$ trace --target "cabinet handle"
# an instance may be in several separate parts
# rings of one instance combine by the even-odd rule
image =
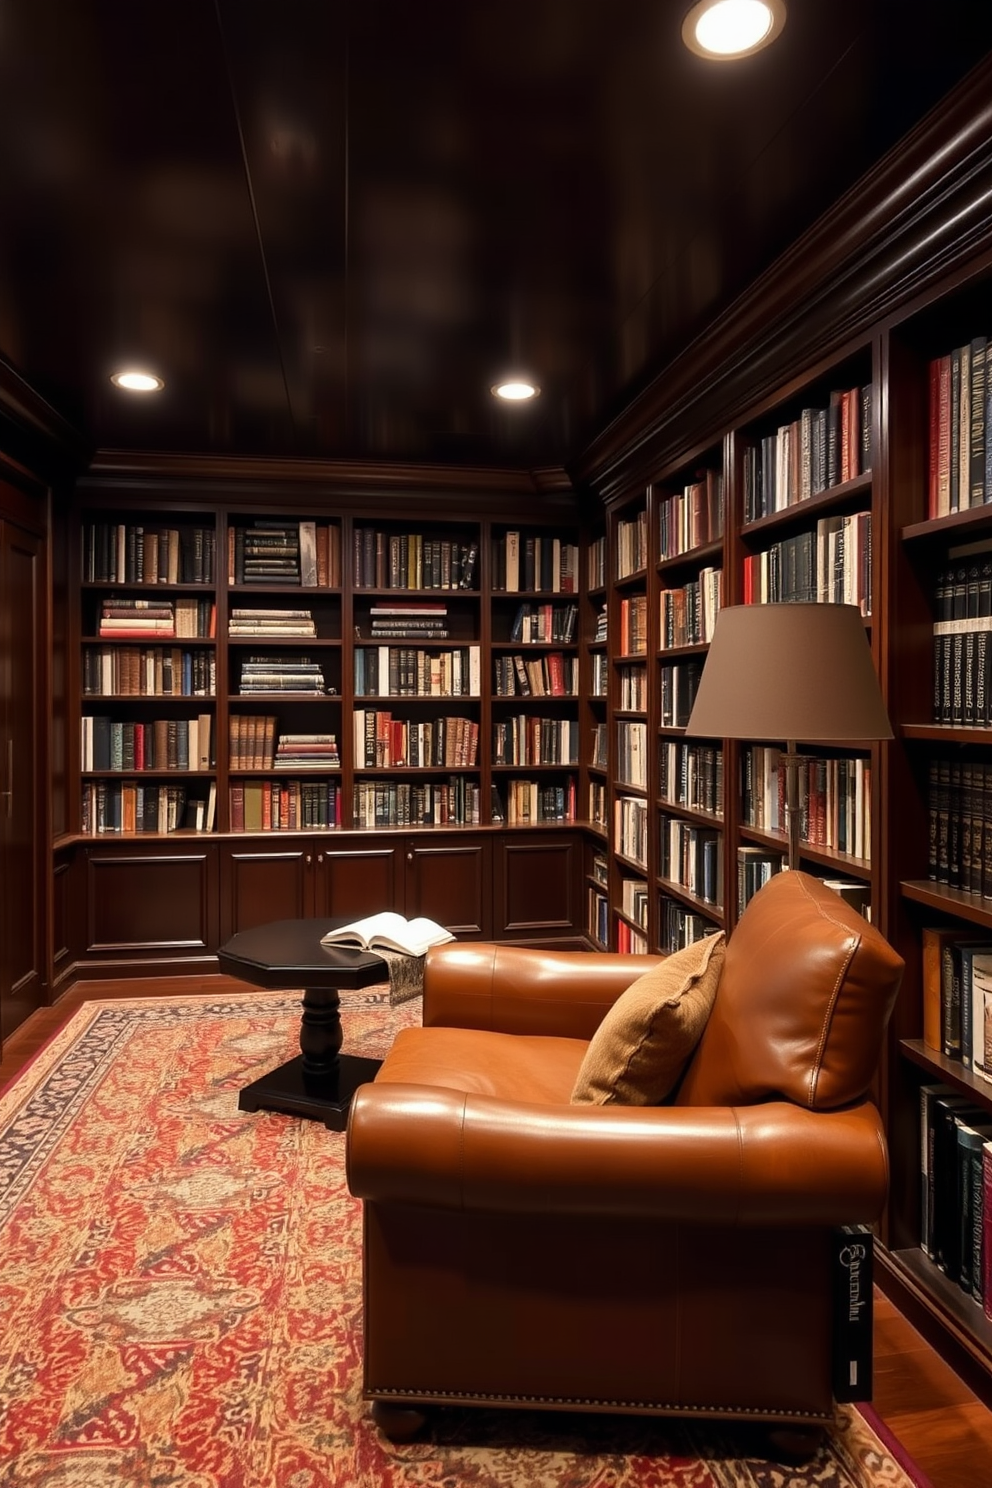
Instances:
[[[412,863],[414,860],[414,854],[412,850],[407,852],[407,861]]]
[[[6,815],[9,819],[12,815],[13,779],[13,740],[11,736],[7,742],[7,756],[6,789],[1,793],[6,803]]]
[[[305,862],[308,866],[312,864],[312,854],[305,854]]]
[[[317,860],[318,864],[322,864],[324,859],[323,858],[323,854],[319,853],[317,856]]]

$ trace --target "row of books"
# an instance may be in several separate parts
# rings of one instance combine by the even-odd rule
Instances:
[[[646,569],[648,561],[648,515],[645,508],[632,518],[623,518],[618,521],[616,533],[616,579],[622,580]]]
[[[102,598],[96,632],[101,639],[112,640],[190,638],[213,638],[216,633],[216,605],[211,601],[190,596],[173,599],[158,598],[151,600],[128,595],[115,595]]]
[[[928,517],[932,519],[992,501],[992,443],[987,436],[992,414],[992,380],[989,376],[987,336],[980,335],[929,362],[928,374]]]
[[[719,816],[723,814],[723,751],[719,746],[683,743],[678,741],[662,739],[659,744],[659,794],[662,799],[690,810],[700,811]]]
[[[494,657],[494,692],[497,697],[521,697],[574,696],[578,695],[578,658],[559,652],[549,652],[529,657],[518,653]]]
[[[603,652],[596,652],[590,656],[590,696],[598,698],[605,698],[608,694],[610,667],[609,657]]]
[[[229,788],[230,831],[238,832],[294,831],[316,829],[331,829],[341,825],[340,792],[337,782],[284,779],[233,782]]]
[[[920,1091],[921,1163],[921,1249],[940,1271],[992,1320],[992,1112],[942,1083],[924,1084]]]
[[[825,757],[802,755],[798,768],[799,806],[801,815],[800,836],[806,844],[867,859],[870,853],[871,831],[871,762],[867,756]],[[744,824],[768,832],[785,832],[785,770],[779,749],[773,746],[747,745],[741,751],[741,811]]]
[[[316,638],[317,630],[312,611],[308,609],[244,607],[233,607],[229,617],[229,637],[234,638]]]
[[[505,806],[502,818],[509,827],[540,823],[566,823],[576,820],[576,787],[574,777],[564,783],[554,784],[524,779],[508,781],[505,787]],[[494,820],[500,819],[494,811]]]
[[[643,595],[634,595],[620,599],[619,612],[619,654],[625,656],[646,655],[648,642],[647,598]]]
[[[480,646],[474,644],[440,651],[428,651],[422,648],[384,645],[354,648],[354,686],[358,697],[393,696],[479,696],[481,691]]]
[[[232,714],[229,718],[229,765],[232,770],[306,769],[323,770],[340,768],[340,757],[336,735],[324,732],[290,733],[277,734],[277,719],[274,715]]]
[[[707,643],[711,641],[722,602],[722,569],[709,567],[700,570],[698,578],[679,588],[662,590],[659,597],[660,616],[659,642],[662,649]]]
[[[325,694],[328,689],[320,662],[309,656],[297,653],[250,655],[241,659],[239,669],[238,694],[244,696],[271,693],[295,693],[317,696]]]
[[[742,845],[737,848],[737,912],[739,918],[751,898],[777,873],[783,870],[785,861],[783,853],[753,845]]]
[[[502,766],[533,765],[575,765],[578,761],[578,747],[579,727],[577,720],[572,719],[520,715],[494,722],[492,764]]]
[[[82,581],[100,583],[157,584],[213,583],[215,570],[216,536],[214,527],[195,524],[181,527],[143,523],[95,521],[82,524]]]
[[[383,529],[355,525],[352,536],[353,548],[352,561],[353,581],[356,588],[427,590],[471,589],[475,586],[478,557],[478,541],[473,537],[430,538],[419,532],[392,533]]]
[[[645,880],[625,877],[621,881],[621,910],[625,916],[642,930],[647,930],[648,910],[648,887]]]
[[[149,722],[119,721],[104,715],[84,715],[81,720],[81,770],[88,772],[108,772],[153,770],[204,771],[211,769],[212,714],[204,713],[192,718],[162,718]]]
[[[622,711],[631,711],[638,712],[646,710],[648,692],[646,667],[642,665],[626,665],[617,668],[617,707]]]
[[[95,835],[114,833],[170,833],[182,830],[208,832],[214,829],[216,803],[216,786],[212,781],[206,794],[193,793],[184,786],[159,784],[141,784],[127,781],[115,782],[101,780],[83,783],[81,806],[81,829],[84,834]]]
[[[819,519],[816,526],[773,544],[766,550],[746,555],[743,564],[743,598],[745,603],[784,602],[813,602],[855,604],[866,617],[872,611],[872,578],[871,513],[866,511],[847,515],[835,515]]]
[[[618,918],[616,922],[616,941],[618,953],[639,955],[647,953],[648,947],[646,936],[625,921]]]
[[[526,602],[519,607],[511,626],[509,638],[511,642],[566,644],[574,641],[578,614],[577,605],[535,604]]]
[[[606,896],[590,885],[587,889],[587,929],[591,937],[601,946],[605,948],[609,943],[609,904]]]
[[[387,781],[357,781],[354,786],[354,824],[356,828],[376,828],[459,825],[479,825],[481,818],[481,792],[477,782],[458,776],[444,783]]]
[[[233,585],[298,586],[308,588],[339,588],[341,583],[341,546],[340,529],[337,524],[313,520],[259,519],[250,523],[229,527],[227,556],[228,582]]]
[[[667,664],[660,667],[660,722],[663,727],[685,727],[688,723],[702,674],[702,660],[689,660],[678,664]]]
[[[213,651],[159,646],[89,646],[84,649],[82,664],[84,695],[88,697],[108,696],[121,697],[160,696],[213,697],[216,693],[216,658]]]
[[[663,812],[660,817],[659,862],[659,876],[678,884],[696,898],[718,907],[722,897],[722,834],[713,829],[695,825],[680,818],[667,816]]]
[[[590,779],[588,783],[588,822],[605,831],[607,826],[607,796],[605,784]]]
[[[660,918],[659,941],[661,950],[672,953],[717,932],[719,927],[700,913],[667,896],[662,896],[660,903]]]
[[[683,491],[667,497],[659,502],[659,559],[663,560],[687,553],[720,539],[724,529],[724,486],[722,473],[709,468],[695,480],[686,485]]]
[[[744,461],[744,518],[746,523],[786,508],[871,469],[872,390],[870,385],[831,392],[827,407],[806,407],[795,420],[785,423],[746,449]]]
[[[992,938],[959,928],[924,927],[921,934],[923,1026],[924,1043],[949,1059],[959,1060],[965,1068],[992,1082]]]
[[[607,576],[607,544],[605,534],[602,534],[590,541],[587,551],[587,586],[591,592],[605,587]]]
[[[538,535],[521,535],[520,530],[511,530],[493,540],[491,552],[492,562],[491,585],[493,591],[520,592],[575,593],[578,588],[579,551],[577,545],[558,538]]]
[[[618,854],[646,871],[648,864],[648,808],[644,800],[619,794],[614,798],[614,849]]]
[[[955,755],[930,759],[928,767],[927,799],[928,807],[928,877],[939,883],[987,898],[992,898],[992,765]]]
[[[608,764],[608,734],[606,722],[598,722],[593,725],[592,732],[592,740],[589,759],[590,768],[606,771]]]
[[[992,721],[992,557],[976,558],[947,568],[938,576],[934,591],[933,658],[933,717],[936,722],[961,726],[988,726]]]
[[[423,721],[396,718],[388,711],[358,709],[354,715],[354,743],[356,767],[361,768],[439,768],[474,767],[478,764],[479,725],[475,720],[462,716],[445,716]]]
[[[643,790],[647,789],[647,725],[642,721],[620,720],[617,724],[617,756],[615,764],[616,779],[626,786]]]

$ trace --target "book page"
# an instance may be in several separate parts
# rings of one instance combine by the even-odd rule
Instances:
[[[322,943],[333,944],[356,944],[364,948],[368,948],[376,934],[390,936],[403,936],[407,925],[405,918],[397,912],[383,911],[327,933],[322,939]],[[392,944],[392,940],[384,943]]]

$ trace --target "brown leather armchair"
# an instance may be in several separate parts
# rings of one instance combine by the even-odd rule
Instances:
[[[753,898],[729,940],[716,1000],[700,1042],[672,1102],[659,1106],[575,1105],[569,1099],[588,1041],[613,1000],[657,958],[458,944],[433,950],[426,966],[423,1027],[402,1032],[376,1079],[355,1095],[347,1142],[349,1186],[364,1202],[364,1389],[384,1430],[393,1435],[432,1402],[754,1419],[775,1426],[832,1418],[830,1237],[833,1226],[876,1219],[887,1195],[887,1150],[880,1117],[867,1097],[903,964],[877,931],[817,879],[784,872]]]

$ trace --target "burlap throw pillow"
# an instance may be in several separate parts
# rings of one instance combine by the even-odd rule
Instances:
[[[597,1030],[583,1059],[571,1097],[572,1103],[651,1105],[660,1103],[674,1089],[701,1036],[715,998],[725,954],[725,935],[719,932],[674,953],[635,981],[618,999]]]

